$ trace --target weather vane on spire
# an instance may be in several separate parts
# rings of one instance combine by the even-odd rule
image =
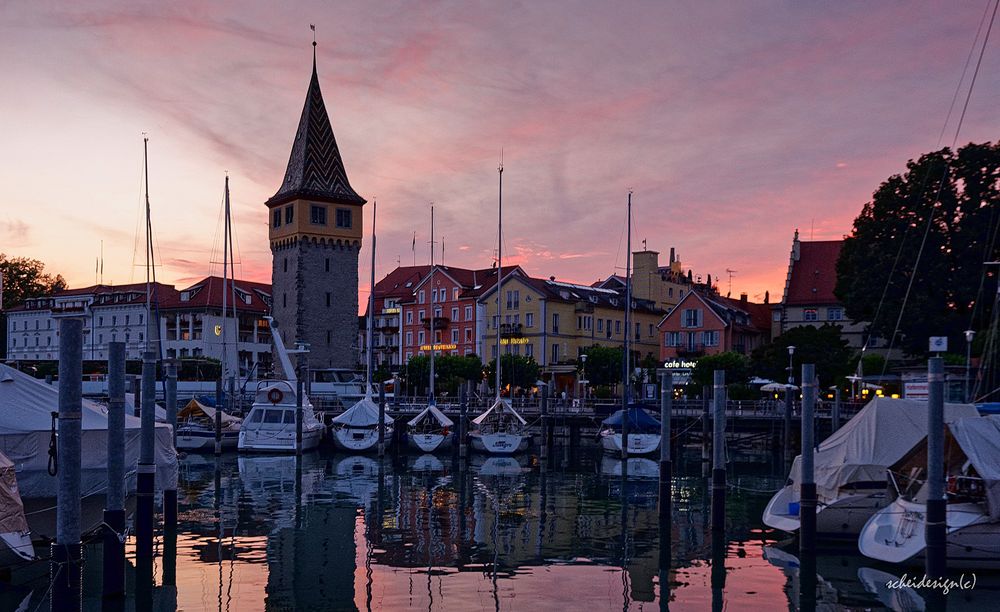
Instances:
[[[317,44],[316,39],[316,27],[314,24],[310,24],[310,28],[313,33],[313,44],[314,48]]]

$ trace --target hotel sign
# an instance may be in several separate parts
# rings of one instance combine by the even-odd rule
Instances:
[[[396,307],[394,308],[386,308],[382,310],[382,314],[399,314],[400,312],[400,308]]]
[[[457,344],[435,344],[432,348],[436,351],[453,350],[457,349]],[[418,346],[420,351],[430,351],[432,347],[428,344]]]
[[[697,365],[697,361],[693,360],[685,360],[675,359],[666,361],[663,365],[663,369],[693,369]]]
[[[500,343],[502,345],[522,345],[529,344],[530,340],[529,338],[501,338]]]

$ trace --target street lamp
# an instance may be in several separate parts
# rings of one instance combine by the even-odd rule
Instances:
[[[794,371],[793,358],[796,346],[790,345],[787,348],[789,357],[788,374],[788,385],[786,389],[786,395],[791,398],[792,389],[794,382]]]
[[[970,400],[970,383],[971,361],[971,347],[976,332],[973,330],[966,330],[964,333],[967,345],[967,353],[965,379],[965,388],[964,401],[968,403]]]
[[[581,374],[581,378],[580,382],[582,386],[583,400],[586,401],[587,395],[586,387],[587,383],[585,369],[587,357],[588,357],[586,353],[581,354],[582,365]]]

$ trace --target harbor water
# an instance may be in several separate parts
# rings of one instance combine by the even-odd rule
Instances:
[[[661,572],[656,463],[648,459],[630,459],[628,479],[622,476],[622,461],[604,456],[596,446],[585,444],[578,448],[556,447],[543,464],[536,453],[515,457],[471,457],[466,467],[448,455],[349,456],[325,450],[297,458],[281,456],[186,456],[181,459],[178,499],[179,521],[175,553],[157,532],[152,610],[215,610],[241,612],[256,610],[558,610],[585,605],[588,610],[799,610],[798,545],[784,534],[761,528],[760,515],[772,492],[784,483],[785,468],[769,455],[729,457],[726,545],[713,548],[710,521],[710,480],[697,453],[684,453],[675,461],[669,571]],[[885,577],[901,576],[905,568],[884,567],[843,549],[822,551],[817,560],[818,601],[806,604],[824,610],[925,609],[912,591],[884,589]],[[0,610],[48,610],[48,562],[39,562],[13,570],[0,590]],[[947,609],[995,609],[998,581],[980,572],[976,589],[951,591]],[[84,594],[86,610],[102,610],[100,544],[85,547]],[[134,550],[130,539],[129,596],[123,609],[146,609],[147,602],[135,602]]]

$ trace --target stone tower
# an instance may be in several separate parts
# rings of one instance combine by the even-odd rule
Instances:
[[[310,345],[306,361],[310,369],[336,368],[354,368],[357,363],[358,309],[358,258],[363,232],[362,208],[366,201],[350,185],[325,106],[317,74],[314,42],[312,75],[282,184],[266,204],[269,210],[269,239],[272,256],[272,314],[287,347],[292,347],[296,341]]]

